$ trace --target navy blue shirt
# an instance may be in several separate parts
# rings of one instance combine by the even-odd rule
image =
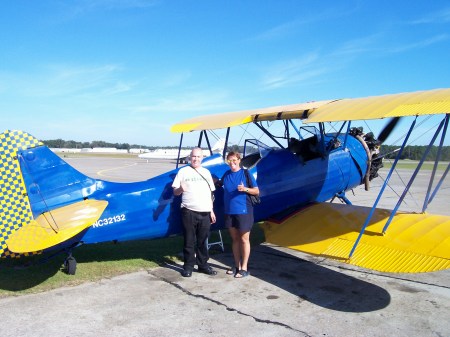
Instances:
[[[244,169],[241,169],[235,173],[230,170],[226,171],[222,179],[224,191],[224,208],[225,214],[248,214],[248,207],[252,207],[251,203],[248,200],[247,193],[238,191],[238,185],[241,184],[249,188],[245,174]],[[251,180],[252,187],[257,187],[257,184],[252,174],[249,171],[249,176]]]

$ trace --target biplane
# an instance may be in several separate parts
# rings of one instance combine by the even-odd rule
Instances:
[[[205,142],[211,150],[209,131],[225,129],[227,146],[232,127],[253,124],[273,145],[254,137],[245,139],[241,164],[257,179],[262,203],[255,207],[255,222],[264,221],[263,225],[268,242],[376,270],[391,272],[424,272],[450,268],[450,216],[427,214],[426,209],[438,192],[449,170],[448,166],[436,186],[432,189],[436,174],[436,167],[448,128],[450,108],[450,89],[433,90],[362,98],[321,101],[197,117],[174,125],[171,131],[180,133],[180,149],[184,133],[199,132],[198,146]],[[15,258],[52,251],[67,252],[65,267],[69,274],[75,273],[76,263],[71,250],[80,245],[111,241],[159,238],[181,233],[180,198],[173,196],[171,185],[179,166],[178,160],[173,170],[141,182],[119,183],[90,178],[73,168],[34,137],[22,131],[7,131],[0,135],[1,146],[0,243],[0,257]],[[425,157],[420,161],[397,206],[391,210],[377,208],[378,202],[414,128],[417,117],[422,115],[443,115],[442,119],[427,149],[431,148],[440,135],[439,149],[422,211],[417,213],[399,211],[398,207],[424,161]],[[380,192],[372,207],[352,206],[345,193],[362,184],[369,189],[370,181],[376,178],[384,159],[380,147],[400,118],[406,116],[415,116],[401,148]],[[351,125],[354,120],[393,118],[377,137]],[[227,149],[226,145],[222,154],[212,154],[203,160],[203,164],[218,180],[228,168],[224,160]],[[223,194],[220,188],[215,191],[215,211],[218,220],[212,229],[223,229]],[[281,123],[281,135],[275,135],[263,123]],[[331,132],[326,131],[325,122],[342,121],[340,128]],[[343,204],[327,202],[338,198]]]

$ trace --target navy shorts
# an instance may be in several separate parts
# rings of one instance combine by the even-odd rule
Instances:
[[[228,228],[232,227],[237,229],[241,232],[250,232],[252,228],[254,221],[253,215],[252,213],[249,213],[245,214],[225,214],[225,227]]]

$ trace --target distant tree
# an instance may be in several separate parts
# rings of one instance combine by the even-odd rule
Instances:
[[[124,149],[128,150],[130,149],[130,145],[127,143],[123,143],[121,144],[117,143],[112,147],[116,147],[118,149]]]
[[[79,147],[79,143],[72,140],[71,140],[64,142],[64,148],[77,148]]]
[[[400,158],[401,159],[417,160],[421,160],[428,146],[411,145],[413,146],[406,146]],[[386,156],[384,157],[388,159],[394,159],[397,155],[399,151],[394,151],[400,148],[400,146],[382,145],[381,148],[381,154]],[[450,161],[450,146],[445,146],[442,148],[440,160],[443,161]],[[432,161],[436,159],[438,146],[433,146],[430,150],[425,160]]]
[[[90,147],[94,148],[99,147],[97,148],[102,148],[111,147],[104,141],[93,141],[90,143]]]
[[[47,146],[51,148],[63,148],[65,143],[65,141],[61,139],[57,139],[53,140],[47,140],[42,142]]]
[[[135,144],[131,145],[127,143],[109,143],[104,141],[78,142],[71,140],[65,141],[61,139],[56,139],[52,140],[44,140],[43,143],[51,148],[77,148],[110,147],[129,150],[131,148],[137,148],[153,150],[157,148],[162,147],[177,149],[179,146],[148,146]],[[427,147],[427,146],[410,145],[405,147],[402,154],[401,159],[420,160],[425,152]],[[388,159],[395,159],[398,153],[400,146],[386,145],[381,145],[380,153]],[[450,161],[450,146],[443,146],[440,161]],[[438,146],[433,146],[425,160],[431,161],[436,160]],[[231,151],[243,153],[244,149],[243,146],[232,145],[227,148],[227,151]],[[256,151],[256,148],[252,148],[250,152]],[[183,147],[183,149],[188,149],[192,147]]]
[[[243,149],[244,148],[237,145],[230,145],[232,146],[228,146],[227,150],[229,151],[227,152],[237,152],[242,153]]]

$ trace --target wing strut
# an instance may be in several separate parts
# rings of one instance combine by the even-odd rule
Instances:
[[[178,169],[180,158],[181,149],[183,140],[183,137],[184,133],[181,133],[179,146],[178,151],[177,161],[176,165],[176,169]]]
[[[253,123],[260,128],[268,137],[272,139],[272,141],[274,141],[280,148],[284,149],[286,147],[282,145],[280,144],[282,143],[280,143],[274,138],[272,134],[269,133],[271,132],[269,132],[262,126],[258,123],[256,122]]]
[[[203,131],[203,132],[205,136],[205,140],[206,140],[209,151],[210,151],[210,155],[212,155],[213,154],[209,139],[209,138],[207,134],[206,130]],[[200,142],[198,146],[200,147],[201,146]],[[201,140],[200,141],[201,143]]]
[[[230,127],[228,127],[226,133],[225,145],[223,151],[222,158],[225,160],[226,155],[227,151],[228,144],[230,131]]]
[[[419,163],[409,181],[404,191],[392,212],[382,231],[383,233],[384,234],[389,226],[395,214],[403,201],[404,198],[408,192],[418,173],[422,165],[429,153],[433,145],[445,122],[446,126],[448,121],[446,116],[441,122],[434,135],[422,157]]]
[[[341,125],[341,126],[339,130],[333,138],[333,140],[329,142],[328,146],[327,147],[327,154],[331,148],[332,145],[335,144],[336,140],[338,139],[339,135],[341,135],[343,129],[347,123],[348,122],[350,125],[350,121],[346,121]],[[347,133],[345,137],[347,137],[348,134],[350,130],[347,127]],[[345,144],[344,147],[345,149]]]
[[[439,162],[442,150],[443,145],[445,138],[448,126],[449,118],[449,114],[447,114],[445,118],[445,124],[444,128],[442,132],[441,139],[437,153],[437,154],[434,165],[433,170],[427,192],[424,202],[422,210],[422,213],[424,213],[430,202],[429,197],[430,197],[430,193],[434,179],[437,168],[437,166]]]
[[[348,257],[351,258],[359,242],[375,211],[378,203],[386,187],[395,168],[400,158],[410,136],[413,130],[417,120],[417,116],[416,116],[408,132],[402,145],[388,174],[380,190],[379,194],[366,219],[353,246]],[[392,214],[396,214],[393,211]]]
[[[319,124],[319,129],[321,136],[320,144],[321,148],[321,153],[323,159],[325,155],[325,139],[324,141],[325,130],[324,123],[322,122],[320,123]]]
[[[351,125],[351,121],[348,121],[348,125],[346,135],[345,133],[344,144],[343,143],[344,150],[346,148],[348,136],[350,132]]]
[[[299,138],[299,139],[303,139],[303,138],[298,128],[297,128],[292,120],[293,119],[289,119],[289,122],[296,132]]]
[[[429,200],[428,205],[431,203],[435,196],[437,192],[441,186],[444,180],[450,169],[450,162],[447,166],[447,168],[440,180],[435,189],[432,195]]]

